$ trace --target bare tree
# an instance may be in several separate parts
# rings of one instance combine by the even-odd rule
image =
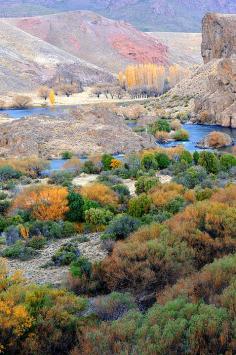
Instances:
[[[32,99],[30,97],[21,95],[16,96],[13,100],[12,105],[15,108],[25,108],[30,106],[32,102]]]
[[[39,97],[44,99],[47,100],[47,97],[48,99],[50,93],[50,89],[46,86],[41,86],[38,90],[38,95]]]

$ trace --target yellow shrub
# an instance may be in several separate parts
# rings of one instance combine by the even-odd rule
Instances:
[[[112,169],[116,169],[122,167],[122,165],[123,165],[121,161],[117,159],[112,159],[111,163],[111,167]]]
[[[88,198],[88,199],[96,201],[104,205],[109,204],[107,205],[117,206],[118,202],[118,197],[114,191],[110,188],[107,186],[100,183],[92,183],[94,184],[87,185],[81,188],[80,192],[82,196]]]

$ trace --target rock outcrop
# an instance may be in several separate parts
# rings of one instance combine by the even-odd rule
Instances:
[[[203,32],[202,53],[203,59],[206,64],[215,67],[208,77],[206,84],[207,86],[204,94],[199,96],[195,101],[195,110],[196,116],[195,121],[202,123],[215,124],[236,128],[236,15],[208,14],[203,18]]]
[[[234,54],[236,53],[236,15],[230,14],[208,14],[203,18],[202,25],[202,56],[205,64],[214,59],[230,58]]]
[[[1,124],[0,128],[0,155],[3,157],[21,157],[34,156],[46,158],[56,158],[60,157],[63,151],[70,151],[77,155],[86,154],[101,154],[105,152],[110,153],[126,153],[140,150],[144,148],[153,146],[155,142],[148,134],[142,136],[136,133],[124,123],[123,119],[115,115],[106,109],[100,108],[93,108],[95,109],[84,111],[87,109],[82,110],[60,117],[47,117],[39,116],[26,118],[8,123]]]

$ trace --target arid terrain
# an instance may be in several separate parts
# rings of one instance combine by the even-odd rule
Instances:
[[[167,46],[168,50],[167,53],[168,59],[170,63],[177,63],[182,66],[188,66],[196,64],[202,64],[203,61],[201,55],[201,51],[202,33],[195,33],[173,32],[149,32],[150,35],[156,38]]]
[[[91,12],[85,11],[78,11],[74,12],[62,13],[39,17],[16,19],[9,19],[7,21],[22,30],[88,62],[95,64],[112,72],[117,72],[131,63],[147,63],[152,62],[160,64],[164,64],[168,62],[166,46],[161,42],[136,29],[131,25],[122,21],[114,21]]]

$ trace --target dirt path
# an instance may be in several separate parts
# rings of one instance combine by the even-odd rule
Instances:
[[[51,242],[45,249],[43,249],[37,257],[31,260],[26,261],[22,261],[15,259],[8,259],[8,266],[10,274],[11,274],[18,270],[22,271],[24,276],[32,282],[40,284],[46,283],[54,285],[64,285],[68,271],[68,266],[61,267],[51,266],[45,268],[41,268],[51,260],[51,258],[60,247],[67,242],[71,241],[75,237],[71,237]],[[106,255],[106,251],[102,249],[100,236],[97,232],[93,234],[87,235],[88,239],[88,242],[78,243],[78,247],[81,252],[81,255],[86,257],[92,262],[98,261],[103,259]]]

